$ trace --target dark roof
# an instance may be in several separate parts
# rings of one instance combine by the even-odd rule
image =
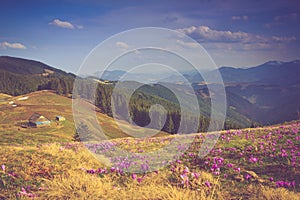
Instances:
[[[51,121],[49,119],[40,114],[35,112],[34,115],[33,113],[29,119],[29,122],[34,123],[38,121]],[[42,116],[43,119],[41,119]]]

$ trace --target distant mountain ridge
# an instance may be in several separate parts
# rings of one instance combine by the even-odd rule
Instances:
[[[300,60],[295,60],[290,62],[274,61],[270,61],[257,66],[250,67],[244,68],[237,68],[228,66],[224,66],[217,69],[222,77],[225,84],[228,83],[250,83],[282,85],[300,84],[300,80],[297,75],[300,73]],[[205,81],[201,75],[195,71],[182,75],[191,82],[194,83]],[[216,70],[212,70],[204,73],[203,75],[213,81],[216,77]],[[174,76],[169,79],[172,80],[178,80]]]
[[[224,81],[225,82],[253,83],[268,84],[281,85],[300,84],[300,79],[297,77],[300,73],[300,60],[295,60],[290,62],[272,61],[267,62],[258,66],[247,68],[221,67],[219,70],[221,74]]]

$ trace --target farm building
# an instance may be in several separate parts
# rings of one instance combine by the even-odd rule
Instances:
[[[50,126],[51,122],[49,119],[38,113],[34,113],[29,119],[29,122],[30,126],[35,127],[39,127]]]
[[[65,121],[65,117],[61,116],[56,116],[55,120],[56,118],[56,121]]]

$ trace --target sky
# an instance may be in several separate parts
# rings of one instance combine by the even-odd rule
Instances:
[[[115,34],[135,28],[150,27],[160,27],[180,31],[193,39],[203,46],[215,63],[219,66],[246,67],[255,66],[271,60],[290,61],[300,59],[300,0],[176,0],[122,0],[118,1],[100,0],[18,0],[2,0],[0,16],[0,55],[16,56],[40,61],[57,68],[76,73],[82,63],[91,50],[95,48],[98,44]],[[128,47],[127,42],[119,41],[117,46],[124,49]]]

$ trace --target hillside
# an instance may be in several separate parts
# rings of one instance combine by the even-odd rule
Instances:
[[[300,71],[300,60],[295,60],[290,62],[270,61],[256,66],[245,68],[221,67],[219,71],[223,79],[226,88],[228,107],[228,117],[230,121],[240,125],[241,126],[248,126],[251,121],[266,125],[268,124],[281,123],[288,120],[298,119],[299,117],[300,104],[298,100],[300,97],[300,81],[299,77]],[[203,77],[195,71],[183,73],[184,77],[192,83],[195,90],[202,102],[209,94],[206,87],[201,84]],[[177,75],[170,75],[169,77],[161,80],[161,82],[174,85],[178,88],[183,87],[176,82],[180,82],[183,79]],[[207,71],[205,75],[213,80],[214,78],[215,71]],[[110,76],[107,76],[108,80],[121,72],[120,71],[109,71]],[[204,110],[210,105],[202,105]],[[161,90],[156,95],[161,96]],[[146,92],[154,93],[147,89]],[[174,101],[172,98],[168,100]],[[243,120],[236,121],[241,118]]]
[[[75,76],[37,61],[30,60],[5,56],[0,56],[0,73],[1,77],[0,84],[0,92],[12,95],[24,95],[28,93],[43,90],[53,90],[58,94],[66,96],[70,95],[72,93]],[[161,89],[158,84],[154,87],[144,87],[143,91],[141,91],[145,97],[143,102],[135,98],[135,104],[141,104],[146,103],[147,107],[134,111],[133,116],[138,124],[147,124],[148,116],[146,116],[147,110],[154,102],[171,108],[173,103],[178,103],[174,95],[169,92],[165,93],[167,89]],[[230,106],[229,108],[228,117],[225,128],[236,127],[248,127],[251,123],[251,119],[239,113],[239,110],[233,110]],[[106,102],[104,106],[100,106],[106,101],[110,100],[111,96],[101,96],[101,90],[96,95],[97,100],[96,104],[107,115],[111,116],[110,107]],[[209,100],[203,100],[199,95],[199,103],[202,110],[201,111],[207,122],[210,114],[209,104]],[[110,77],[116,75],[118,76],[125,72],[119,71],[105,73],[105,77]],[[168,124],[171,119],[169,116],[168,121],[163,130],[170,132],[176,132],[175,127],[168,128]],[[199,131],[203,131],[207,128],[208,124],[200,127]],[[171,87],[178,88],[178,91],[182,89],[180,85],[175,85]],[[110,91],[112,88],[107,84],[105,91]],[[176,117],[173,115],[172,120],[174,121]],[[187,103],[188,107],[193,105]],[[133,106],[136,108],[141,106]],[[152,98],[151,102],[148,101]]]
[[[108,141],[100,141],[96,144],[85,144],[92,149],[96,156],[101,156],[101,163],[80,143],[70,142],[73,134],[70,130],[72,123],[68,114],[70,100],[47,91],[29,94],[28,99],[19,101],[12,97],[20,106],[13,112],[6,107],[1,109],[2,116],[9,115],[1,121],[0,166],[0,199],[111,199],[133,199],[141,197],[145,199],[197,199],[201,200],[210,199],[268,199],[295,200],[300,198],[300,164],[299,140],[300,134],[300,121],[295,121],[280,125],[250,129],[223,131],[215,146],[206,157],[198,157],[199,150],[203,144],[205,134],[192,134],[187,137],[179,136],[165,136],[145,139],[121,138]],[[63,123],[61,128],[56,127],[25,130],[17,130],[11,121],[24,119],[32,110],[37,110],[51,118],[58,114],[63,114],[67,120]],[[163,167],[156,171],[150,173],[145,167],[158,160],[168,157],[169,152],[156,155],[155,151],[166,146],[176,138],[175,145],[180,149],[187,142],[189,137],[195,137],[188,150],[174,161],[166,165],[169,161],[161,163]],[[109,130],[116,131],[113,127],[107,127],[110,122],[106,115],[99,115],[100,123]],[[128,152],[124,158],[120,155],[113,157],[117,147]],[[154,151],[153,157],[137,156],[133,153],[145,153]],[[132,168],[137,168],[144,171],[140,173],[130,173],[125,170]],[[209,133],[207,137],[213,138],[216,133]],[[49,112],[49,104],[53,106]]]
[[[268,124],[281,123],[288,120],[299,119],[300,104],[298,100],[300,97],[300,80],[299,76],[300,72],[300,61],[298,60],[288,62],[270,61],[257,66],[245,68],[221,67],[219,70],[225,83],[229,108],[230,106],[234,107],[238,112],[259,123],[264,124]],[[195,74],[190,77],[192,81],[200,78]],[[208,72],[207,76],[213,77],[213,72]]]
[[[96,110],[97,119],[110,140],[102,140],[97,143],[82,143],[74,142],[75,130],[71,108],[72,99],[59,95],[52,91],[40,91],[20,96],[0,95],[0,166],[0,199],[32,198],[41,199],[89,199],[93,198],[102,199],[133,199],[141,196],[145,199],[225,199],[236,199],[242,197],[246,199],[299,199],[300,195],[300,147],[300,120],[272,126],[249,129],[222,131],[215,147],[204,157],[197,157],[205,137],[213,139],[216,135],[212,133],[204,134],[200,133],[183,136],[175,135],[171,136],[162,132],[151,138],[132,138],[122,132],[115,123],[113,119]],[[21,122],[27,121],[33,112],[37,112],[52,120],[58,115],[64,116],[67,120],[59,123],[54,121],[50,127],[38,128],[23,128],[19,126]],[[189,145],[188,149],[173,162],[169,160],[170,156],[174,159],[172,155],[181,152],[184,145]],[[120,121],[119,125],[128,130],[136,132],[137,127],[130,126],[125,121]],[[175,149],[167,149],[156,155],[155,151],[167,146],[171,143],[175,145]],[[153,172],[149,171],[152,161],[159,170]],[[85,109],[93,109],[90,103],[84,101]],[[125,154],[118,154],[117,148],[124,150]],[[140,173],[131,173],[126,170],[139,170]],[[140,155],[132,153],[150,153]],[[93,154],[86,149],[92,150]]]
[[[0,70],[4,70],[15,74],[26,75],[38,75],[43,73],[47,73],[47,69],[49,74],[50,73],[55,73],[66,76],[70,76],[74,77],[74,75],[73,74],[64,72],[65,71],[50,66],[38,61],[19,58],[7,56],[0,56]]]
[[[0,84],[0,92],[12,95],[19,95],[44,89],[50,89],[55,91],[60,94],[67,94],[71,93],[74,79],[76,75],[69,73],[63,71],[49,66],[40,62],[19,58],[4,56],[0,56],[0,77],[1,75]]]
[[[21,96],[13,97],[0,95],[0,127],[1,139],[0,143],[7,145],[13,140],[13,143],[24,144],[35,144],[39,142],[70,142],[74,139],[75,131],[75,127],[73,119],[72,106],[72,99],[56,94],[52,91],[39,91]],[[108,138],[112,138],[129,137],[119,129],[113,119],[104,114],[97,112],[97,118],[104,131]],[[21,128],[19,123],[28,121],[29,117],[35,112],[39,113],[53,121],[51,127],[40,128]],[[67,120],[58,124],[54,120],[56,116],[64,116]],[[131,127],[125,122],[120,121],[121,126],[130,130]],[[91,104],[87,103],[85,104],[92,109]],[[26,97],[25,100],[19,100],[23,97]],[[137,133],[137,127],[133,127]],[[13,102],[13,104],[9,104],[9,102]],[[159,133],[162,135],[167,133]],[[16,107],[12,106],[16,104]]]

